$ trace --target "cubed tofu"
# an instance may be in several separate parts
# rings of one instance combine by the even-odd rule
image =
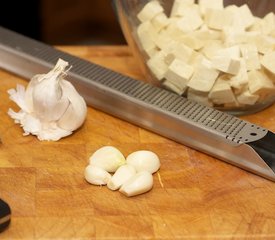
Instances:
[[[260,54],[266,54],[270,52],[275,51],[275,38],[270,36],[264,35],[260,35],[255,39],[255,43]]]
[[[179,39],[179,41],[184,43],[187,46],[193,49],[194,50],[198,50],[202,48],[205,42],[202,38],[197,37],[197,36],[196,32],[194,32],[186,34]]]
[[[250,27],[254,24],[255,20],[255,19],[252,13],[247,4],[245,4],[240,7],[239,8],[241,19],[240,25],[241,23],[245,29],[249,28]]]
[[[174,0],[173,5],[171,11],[170,17],[179,17],[184,15],[186,11],[186,9],[190,7],[191,6],[195,5],[195,0]]]
[[[223,72],[228,73],[235,75],[239,72],[240,66],[240,51],[239,46],[233,46],[233,47],[221,49],[222,50],[217,51],[215,56],[211,59],[213,67]]]
[[[155,0],[148,2],[137,15],[137,17],[141,22],[145,22],[151,20],[153,18],[158,14],[162,12],[164,12],[164,10],[159,1]]]
[[[183,89],[179,86],[173,82],[171,82],[168,80],[164,80],[164,82],[162,84],[168,89],[178,94],[178,95],[182,95],[184,93],[186,88]]]
[[[205,22],[207,26],[211,29],[217,30],[221,30],[226,27],[230,25],[232,21],[232,17],[230,13],[224,9],[206,9],[205,16]]]
[[[254,105],[257,101],[259,98],[259,96],[257,95],[251,94],[249,90],[250,89],[246,89],[246,90],[241,93],[241,94],[236,97],[239,103],[241,104],[250,105]]]
[[[164,34],[168,37],[172,39],[177,41],[177,40],[185,34],[179,27],[178,24],[179,18],[169,18],[169,22],[166,28],[161,31],[160,34]]]
[[[272,12],[271,12],[267,14],[263,19],[261,23],[261,29],[263,34],[268,35],[275,29],[275,14]]]
[[[223,44],[221,40],[209,40],[205,42],[204,46],[201,50],[201,51],[204,55],[206,57],[211,60],[217,53],[218,50],[219,52],[219,50],[224,48]]]
[[[193,101],[197,102],[206,106],[212,107],[213,105],[213,104],[208,98],[208,92],[204,92],[193,90],[195,89],[188,88],[187,93],[187,98]]]
[[[235,31],[237,30],[231,27],[227,27],[223,29],[222,34],[222,38],[220,38],[224,41],[224,45],[228,47],[244,43],[252,43],[257,45],[258,48],[258,46],[256,43],[257,38],[260,36],[262,36],[261,32],[257,31],[250,31],[252,32],[245,31],[239,30],[241,31]]]
[[[161,52],[158,52],[152,57],[147,61],[147,65],[153,74],[158,80],[162,80],[164,77],[164,76],[168,69],[168,65],[165,62],[166,53],[163,51],[159,51]]]
[[[237,75],[235,75],[231,76],[230,81],[230,86],[234,88],[236,91],[236,89],[240,91],[242,90],[245,85],[247,85],[248,81],[248,77],[246,65],[245,60],[241,58],[240,61],[240,69]]]
[[[139,25],[137,29],[137,35],[141,45],[142,49],[150,56],[152,55],[152,51],[156,52],[155,51],[157,47],[155,43],[155,42],[157,38],[157,33],[150,21],[148,21]]]
[[[165,51],[167,55],[169,54],[173,54],[175,59],[176,58],[177,58],[183,61],[188,62],[191,57],[193,53],[193,49],[192,49],[184,44],[185,43],[177,42],[170,42],[167,46],[163,48],[163,51]],[[168,55],[170,56],[172,55]]]
[[[218,72],[215,68],[214,69],[210,61],[205,58],[199,63],[198,63],[194,71],[193,75],[188,83],[188,87],[189,87],[194,90],[204,92],[209,92],[213,86],[219,74],[219,70]]]
[[[152,24],[157,32],[158,32],[162,29],[166,27],[169,23],[169,20],[165,13],[162,12],[158,14],[151,20]]]
[[[262,23],[263,19],[259,17],[255,16],[254,17],[254,22],[247,30],[247,31],[251,31],[262,32]]]
[[[257,45],[251,44],[241,44],[240,46],[241,54],[246,63],[246,67],[248,71],[255,70],[257,70],[261,68],[259,57],[258,50],[256,46]]]
[[[203,21],[201,17],[198,13],[194,12],[189,12],[184,16],[179,18],[179,19],[176,23],[178,28],[184,33],[186,33],[194,31],[200,28],[200,27],[203,23]]]
[[[210,91],[208,96],[210,100],[211,101],[215,104],[219,104],[218,105],[222,104],[235,103],[236,101],[235,97],[228,80],[225,80],[221,78],[218,78],[217,80]]]
[[[207,9],[222,9],[224,8],[223,1],[224,0],[199,0],[198,3],[200,10],[200,11],[203,16],[205,14]]]
[[[248,72],[248,80],[249,78],[248,84],[248,88],[251,94],[255,95],[259,95],[262,99],[269,95],[271,93],[275,92],[275,88],[274,84],[263,72],[254,70],[256,71],[252,71]]]
[[[202,39],[203,40],[207,41],[210,40],[220,40],[222,37],[221,31],[211,29],[210,30],[206,24],[203,24],[198,30],[194,32],[195,36]]]
[[[193,73],[193,67],[189,65],[183,61],[179,59],[175,59],[168,67],[168,69],[164,77],[168,82],[172,83],[176,86],[183,92],[184,92],[187,86],[187,84],[191,77]]]
[[[154,42],[156,46],[160,49],[168,48],[166,47],[172,44],[170,43],[174,44],[176,43],[176,42],[170,34],[169,35],[166,29],[161,30],[159,33],[158,33],[156,38],[154,38]]]
[[[275,74],[275,51],[271,52],[270,52],[264,55],[261,60],[261,63],[264,67],[266,69],[273,74]]]

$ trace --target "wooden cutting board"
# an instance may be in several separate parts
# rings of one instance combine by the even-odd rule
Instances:
[[[275,183],[247,172],[238,168],[145,130],[92,108],[88,108],[88,115],[84,126],[72,135],[57,142],[41,142],[33,136],[22,136],[22,129],[11,120],[7,114],[8,108],[19,109],[8,98],[7,90],[19,84],[27,85],[27,81],[6,72],[0,70],[0,134],[2,141],[0,148],[0,197],[10,204],[12,211],[12,221],[8,230],[0,234],[0,239],[136,239],[275,239]],[[83,173],[90,155],[96,150],[105,145],[118,147],[125,156],[134,151],[142,149],[152,150],[159,155],[162,164],[159,173],[154,175],[154,187],[150,192],[129,199],[116,191],[112,192],[105,187],[91,186],[84,180]],[[60,49],[139,79],[144,79],[137,63],[126,46],[100,47],[60,47]],[[275,105],[263,111],[243,118],[257,124],[275,131]]]

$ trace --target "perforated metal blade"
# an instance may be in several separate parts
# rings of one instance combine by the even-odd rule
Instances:
[[[211,155],[232,164],[269,179],[275,181],[275,153],[274,149],[275,143],[275,135],[266,129],[220,111],[202,105],[168,91],[131,78],[79,58],[58,50],[50,46],[23,36],[0,27],[0,67],[28,79],[38,73],[44,73],[51,69],[60,57],[74,66],[69,73],[68,78],[74,85],[89,105],[96,108],[169,138],[193,148]]]

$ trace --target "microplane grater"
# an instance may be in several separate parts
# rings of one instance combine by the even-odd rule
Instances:
[[[266,129],[221,111],[202,105],[164,89],[134,79],[59,50],[51,46],[24,36],[4,28],[0,27],[0,67],[29,80],[33,75],[46,72],[53,67],[59,58],[69,62],[73,67],[68,74],[68,78],[84,98],[88,105],[147,129],[183,144],[208,154],[273,181],[275,181],[275,134]]]

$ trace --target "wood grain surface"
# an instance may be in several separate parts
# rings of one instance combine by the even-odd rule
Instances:
[[[57,142],[42,142],[33,136],[22,136],[22,130],[7,114],[8,108],[18,109],[8,97],[7,90],[19,84],[27,85],[27,81],[4,71],[0,71],[0,136],[2,140],[0,147],[0,197],[11,205],[12,213],[12,221],[10,227],[0,235],[0,240],[33,239],[275,239],[275,183],[247,172],[238,168],[143,129],[94,109],[90,106],[84,126],[72,135]],[[159,174],[154,174],[154,187],[150,192],[131,198],[126,197],[117,191],[113,192],[105,187],[91,186],[84,180],[83,173],[90,155],[96,150],[105,145],[111,145],[120,149],[123,154],[127,155],[135,150],[146,149],[156,152],[159,156],[162,164]],[[86,47],[73,47],[67,46],[60,49],[107,67],[139,79],[144,79],[137,63],[126,46]],[[275,131],[275,104],[273,106],[259,113],[242,118]]]

